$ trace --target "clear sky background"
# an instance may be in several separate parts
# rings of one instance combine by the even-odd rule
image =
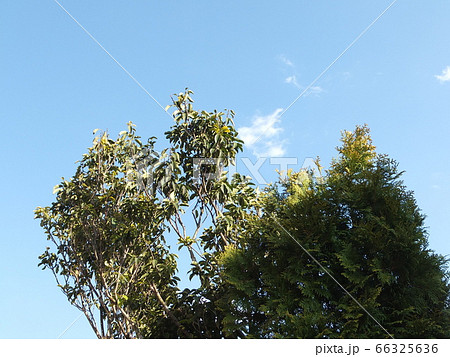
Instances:
[[[284,114],[279,116],[294,100],[391,2],[383,0],[257,1],[124,1],[60,0],[61,4],[164,106],[170,103],[170,95],[188,88],[193,89],[196,108],[208,110],[229,108],[236,111],[236,125],[250,145],[253,136],[267,130],[258,144],[247,146],[243,156],[254,162],[260,157],[277,156],[297,158],[299,168],[305,158],[320,156],[325,167],[335,155],[341,130],[354,130],[355,125],[368,123],[378,153],[386,153],[399,162],[405,184],[413,191],[420,207],[427,216],[431,249],[449,256],[450,202],[449,134],[450,129],[450,2],[446,0],[399,0]],[[0,4],[0,95],[1,144],[0,209],[0,338],[57,338],[81,313],[71,306],[57,287],[50,271],[40,271],[37,257],[47,245],[43,231],[33,217],[34,207],[52,204],[52,188],[64,177],[69,178],[75,173],[76,163],[91,144],[93,128],[107,129],[114,138],[131,119],[142,137],[158,136],[162,148],[165,144],[163,134],[173,123],[167,114],[52,0],[3,0]],[[94,338],[93,334],[83,316],[64,334],[64,338]],[[265,160],[261,171],[267,181],[276,180],[275,166]],[[238,170],[246,170],[238,161]]]

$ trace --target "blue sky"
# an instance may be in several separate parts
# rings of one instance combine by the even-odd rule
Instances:
[[[297,102],[284,112],[299,95],[392,1],[226,1],[112,1],[60,0],[61,4],[123,65],[162,106],[170,104],[170,95],[188,87],[194,91],[195,107],[208,110],[229,108],[236,111],[236,124],[248,144],[243,155],[253,162],[266,156],[282,156],[297,159],[300,167],[305,158],[320,156],[325,167],[335,155],[341,130],[351,130],[358,124],[368,123],[378,152],[388,154],[399,162],[406,186],[414,191],[419,205],[427,217],[431,248],[444,255],[450,254],[449,234],[450,228],[450,170],[448,166],[450,123],[450,1],[398,0]],[[52,189],[64,177],[72,177],[78,160],[91,144],[93,128],[107,129],[114,137],[131,119],[142,137],[157,136],[164,147],[163,134],[172,123],[167,114],[53,1],[4,0],[0,6],[0,102],[1,138],[0,217],[2,229],[0,246],[0,338],[57,338],[79,314],[57,288],[50,272],[37,269],[38,258],[47,244],[44,233],[33,217],[33,208],[50,204],[53,200]],[[82,317],[64,334],[65,338],[90,338],[95,337]],[[275,180],[277,166],[263,160],[261,172],[267,181]],[[255,135],[264,134],[260,142],[251,145]]]

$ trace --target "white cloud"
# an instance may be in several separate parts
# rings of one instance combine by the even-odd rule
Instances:
[[[294,67],[294,66],[293,62],[288,59],[288,58],[283,55],[279,55],[280,60],[285,64],[290,67]]]
[[[303,90],[307,87],[301,85],[297,78],[297,74],[293,74],[285,78],[285,83],[294,85],[297,89]],[[294,73],[296,72],[294,63],[288,59],[283,55],[278,56],[282,62],[288,66],[291,67]],[[322,87],[318,86],[311,86],[308,90],[308,94],[316,94],[316,95],[321,93],[324,91]]]
[[[266,148],[266,149],[268,149],[259,156],[272,157],[282,157],[285,153],[286,151],[284,147],[284,143],[282,142],[275,143],[271,141],[267,143]]]
[[[240,137],[248,148],[253,150],[253,154],[258,157],[280,157],[284,155],[286,151],[284,146],[285,142],[279,139],[279,134],[284,130],[277,125],[282,121],[280,119],[283,108],[278,108],[273,113],[266,116],[256,115],[252,120],[251,126],[247,127],[242,127],[238,129],[239,135]]]
[[[436,77],[441,83],[445,82],[450,81],[450,66],[448,66],[443,70],[441,75],[435,75],[435,79]]]
[[[314,94],[318,94],[323,92],[324,91],[322,87],[318,86],[313,86],[309,88],[310,93]]]
[[[306,89],[298,82],[296,75],[291,75],[293,76],[290,76],[285,79],[285,83],[292,84],[297,88],[302,90]],[[308,89],[308,94],[319,94],[323,92],[324,91],[322,87],[318,86],[313,86],[309,88]]]
[[[301,87],[297,80],[296,75],[291,75],[293,76],[290,76],[285,79],[285,83],[289,83],[294,85],[295,86],[300,89]]]

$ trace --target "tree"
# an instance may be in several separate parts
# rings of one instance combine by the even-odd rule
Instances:
[[[322,179],[307,171],[291,172],[262,193],[255,189],[247,177],[237,174],[229,178],[225,169],[232,164],[243,146],[234,127],[232,111],[194,111],[190,90],[175,96],[172,106],[175,124],[165,134],[171,146],[158,153],[154,149],[156,138],[152,137],[143,144],[132,123],[113,141],[106,132],[95,137],[93,145],[81,160],[74,176],[55,187],[56,198],[50,207],[38,207],[35,212],[52,244],[40,257],[40,265],[52,271],[59,286],[70,302],[84,313],[98,338],[177,338],[368,337],[449,337],[450,325],[448,276],[445,269],[446,260],[428,249],[424,220],[411,193],[403,185],[395,161],[375,153],[367,127],[357,127],[354,133],[344,132],[338,157]],[[190,276],[199,280],[198,288],[180,290],[176,256],[170,248],[175,245],[188,251],[191,260]]]
[[[170,312],[168,306],[176,297],[175,256],[170,253],[165,243],[163,224],[165,219],[164,207],[154,199],[139,192],[137,185],[126,177],[132,167],[131,159],[146,149],[151,150],[154,143],[151,139],[145,146],[135,134],[134,126],[129,122],[128,131],[122,132],[116,141],[109,139],[107,133],[95,138],[93,146],[83,158],[73,178],[55,187],[57,198],[51,207],[37,208],[36,213],[50,240],[54,243],[57,252],[51,252],[49,247],[40,257],[40,265],[52,270],[59,286],[72,304],[84,312],[97,337],[140,337],[151,332],[147,328]],[[98,316],[93,316],[96,309]]]
[[[450,324],[449,284],[445,258],[428,249],[427,235],[424,225],[424,219],[411,192],[402,183],[396,162],[384,155],[377,155],[369,134],[369,129],[365,126],[343,134],[339,155],[323,178],[314,177],[310,171],[288,172],[286,177],[270,187],[259,197],[254,210],[248,214],[242,239],[234,245],[229,245],[220,258],[225,279],[231,286],[223,300],[223,306],[231,307],[226,314],[224,327],[230,334],[240,330],[246,337],[332,338],[382,338],[392,336],[399,338],[449,338]]]
[[[82,159],[73,178],[55,187],[56,201],[49,207],[38,207],[35,212],[55,250],[49,247],[40,257],[40,265],[52,271],[59,286],[70,302],[84,313],[98,338],[174,337],[223,337],[222,319],[224,314],[215,306],[222,289],[217,260],[218,254],[238,237],[238,223],[254,192],[246,178],[237,174],[230,180],[223,169],[231,164],[242,147],[232,120],[234,113],[195,111],[192,105],[191,91],[187,90],[173,99],[175,125],[165,135],[172,146],[159,153],[154,150],[155,138],[150,138],[146,144],[142,143],[132,123],[128,123],[128,130],[120,133],[117,140],[110,139],[108,132],[96,137],[92,146]],[[177,256],[171,252],[167,239],[177,237],[178,248],[188,250],[192,261],[191,277],[198,276],[201,283],[198,289],[180,291],[178,287]],[[185,223],[188,208],[192,216],[191,228]]]

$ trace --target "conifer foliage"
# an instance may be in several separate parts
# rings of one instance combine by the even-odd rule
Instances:
[[[402,183],[396,162],[384,155],[377,155],[366,126],[361,126],[353,132],[344,131],[342,138],[342,144],[338,149],[339,156],[323,177],[313,177],[311,172],[288,172],[286,177],[265,191],[258,201],[260,215],[250,215],[245,237],[237,246],[229,247],[222,256],[225,278],[232,286],[226,298],[231,308],[226,319],[226,330],[240,329],[246,336],[260,338],[274,337],[297,338],[382,338],[392,336],[398,338],[448,338],[450,329],[448,277],[445,268],[446,260],[428,249],[424,219],[411,192]]]

